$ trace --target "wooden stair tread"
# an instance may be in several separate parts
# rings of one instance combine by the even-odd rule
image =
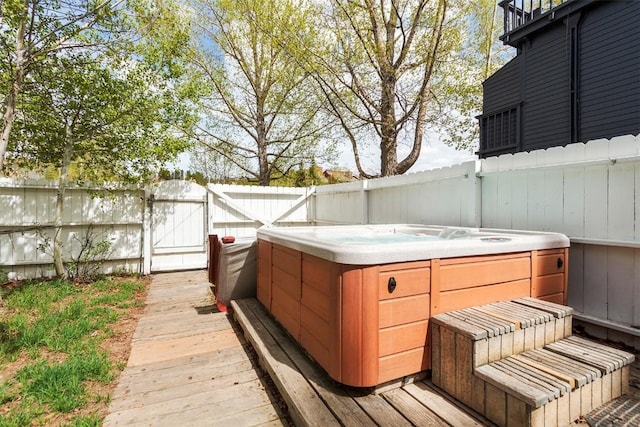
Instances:
[[[430,319],[430,322],[441,325],[446,327],[454,332],[468,336],[474,340],[479,340],[487,338],[488,334],[487,330],[480,327],[473,323],[464,321],[452,316],[448,313],[443,313],[435,316]]]
[[[501,362],[496,362],[476,368],[475,373],[476,376],[524,402],[532,407],[537,408],[542,406],[560,395],[560,390],[542,386],[538,383],[532,380],[526,372],[506,366]]]
[[[613,372],[633,362],[635,358],[633,354],[618,350],[578,337],[572,336],[549,344],[545,347],[546,349],[574,360],[599,368],[604,374]]]
[[[508,332],[515,330],[515,325],[501,319],[493,318],[484,313],[467,309],[465,309],[447,313],[451,316],[465,322],[471,323],[482,329],[486,330],[489,337],[503,335]]]
[[[519,329],[531,327],[554,321],[560,317],[564,317],[568,311],[553,308],[558,304],[547,305],[547,303],[538,306],[547,307],[546,311],[535,307],[529,299],[521,298],[518,303],[509,301],[493,303],[480,306],[462,309],[436,315],[431,320],[436,323],[477,340],[494,337],[511,333]],[[559,316],[553,316],[552,309]]]
[[[563,318],[572,315],[574,312],[573,308],[569,306],[566,306],[530,297],[524,297],[512,301],[515,303],[523,305],[532,308],[539,310],[548,312],[557,318]]]
[[[553,315],[545,311],[513,302],[514,301],[505,301],[501,302],[498,302],[486,305],[486,309],[493,310],[498,310],[507,313],[520,321],[523,327],[529,327],[548,322],[554,319]]]
[[[526,363],[531,363],[543,366],[550,370],[562,375],[572,378],[575,383],[574,387],[580,387],[602,376],[601,371],[595,367],[562,356],[556,353],[542,349],[535,349],[523,353],[517,356]]]

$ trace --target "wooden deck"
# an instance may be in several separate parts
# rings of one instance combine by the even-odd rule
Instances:
[[[363,426],[425,426],[495,426],[490,421],[466,407],[436,387],[427,379],[390,390],[381,390],[376,395],[369,391],[342,386],[329,378],[323,370],[310,359],[254,298],[232,302],[237,320],[245,331],[245,335],[257,351],[260,362],[266,369],[287,402],[290,414],[297,426],[325,425]],[[608,405],[593,411],[588,418],[596,425],[636,426],[640,421],[640,358],[636,357],[636,361],[630,367],[629,392]],[[588,425],[587,420],[583,418],[574,421],[571,425]]]
[[[134,335],[130,357],[115,391],[103,426],[183,426],[228,425],[232,426],[275,425],[287,425],[276,403],[276,398],[265,386],[265,380],[256,366],[245,341],[227,314],[218,312],[211,305],[213,301],[205,271],[153,275],[147,302],[147,312],[139,322]]]
[[[292,419],[298,425],[388,426],[483,426],[492,424],[435,388],[429,380],[419,381],[402,387],[373,394],[342,386],[332,381],[268,315],[256,300],[243,300],[232,303],[240,308],[236,314],[250,343],[243,338],[243,332],[228,315],[212,309],[212,299],[205,271],[154,275],[147,303],[147,312],[139,322],[133,339],[131,355],[114,394],[104,426],[193,426],[230,425],[236,427],[259,425],[287,425]],[[640,358],[630,370],[630,396],[640,397]],[[281,399],[269,378],[265,378],[259,368],[253,348],[288,405],[289,415],[280,412]],[[630,411],[621,404],[621,410]]]
[[[232,301],[235,315],[249,340],[255,348],[261,362],[273,379],[288,405],[290,414],[297,426],[331,425],[358,426],[483,426],[492,424],[477,414],[473,414],[434,388],[429,381],[420,381],[375,394],[368,390],[345,387],[334,382],[314,363],[310,360],[255,299]]]

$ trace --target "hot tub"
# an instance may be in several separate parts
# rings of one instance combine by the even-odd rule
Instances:
[[[436,314],[491,302],[530,296],[562,304],[566,303],[568,247],[570,242],[566,236],[555,233],[395,224],[349,226],[262,228],[258,230],[258,299],[283,326],[334,379],[344,384],[359,387],[375,386],[430,369],[431,357],[428,329],[429,318]]]

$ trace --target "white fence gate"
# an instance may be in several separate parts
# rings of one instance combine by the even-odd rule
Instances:
[[[208,185],[210,217],[209,233],[221,236],[230,235],[237,237],[255,237],[257,228],[264,226],[284,226],[307,225],[314,224],[311,217],[314,188],[274,187],[266,187],[231,185],[213,185]]]
[[[207,268],[207,191],[204,187],[188,181],[165,181],[157,185],[148,199],[148,209],[151,227],[150,228],[151,252],[150,267],[151,272]]]

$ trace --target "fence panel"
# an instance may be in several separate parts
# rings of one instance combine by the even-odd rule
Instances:
[[[244,186],[232,185],[210,185],[208,186],[209,214],[208,234],[231,235],[238,237],[255,237],[256,229],[262,226],[283,226],[308,225],[312,223],[309,214],[312,204],[311,196],[314,192],[314,188],[270,187]]]
[[[66,190],[62,235],[64,259],[76,257],[89,231],[93,234],[95,242],[105,240],[111,244],[103,266],[106,273],[117,271],[138,272],[141,267],[142,217],[144,206],[144,192],[136,189],[117,190],[109,193],[101,190],[73,187]],[[0,263],[0,270],[16,278],[39,277],[48,277],[53,275],[51,242],[53,238],[57,187],[55,182],[39,180],[18,180],[3,178],[0,182]]]
[[[314,219],[317,224],[405,223],[438,224],[457,226],[480,226],[480,188],[476,173],[477,162],[468,162],[463,164],[419,173],[320,187],[316,188],[316,207]]]
[[[578,317],[602,319],[601,325],[611,325],[619,330],[634,333],[633,328],[640,326],[640,224],[639,220],[640,164],[638,137],[626,136],[608,140],[601,140],[512,156],[507,155],[483,161],[480,174],[482,181],[482,226],[562,232],[572,239],[572,247],[570,256],[569,303],[579,312]]]
[[[320,186],[315,188],[313,219],[315,223],[319,225],[336,224],[365,224],[370,222],[368,215],[368,205],[366,187],[369,181],[356,181],[356,182],[337,184],[325,186]]]

